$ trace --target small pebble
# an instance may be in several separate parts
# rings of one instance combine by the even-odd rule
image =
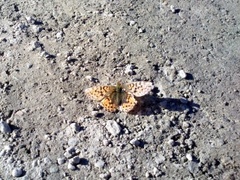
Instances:
[[[193,161],[189,161],[188,165],[188,169],[192,174],[196,174],[199,170],[198,163]]]
[[[91,113],[92,116],[97,117],[101,117],[102,113],[98,112],[100,111],[93,110]]]
[[[159,156],[155,158],[155,162],[158,164],[160,164],[164,162],[165,161],[165,157],[164,156],[160,154]]]
[[[189,127],[190,127],[189,123],[184,121],[182,124],[182,127],[185,129]]]
[[[73,164],[69,163],[68,162],[68,167],[67,168],[71,170],[76,170],[76,168]]]
[[[130,144],[137,146],[141,145],[140,144],[140,141],[136,139],[132,139],[130,142]]]
[[[14,161],[15,160],[11,157],[10,156],[7,160],[7,164],[12,164]]]
[[[106,163],[102,160],[100,160],[95,163],[95,167],[102,168],[103,168],[103,167],[105,164]]]
[[[132,27],[135,23],[136,25],[136,22],[132,20],[129,22],[130,27],[131,25]]]
[[[29,16],[24,17],[26,18],[27,22],[32,23],[30,24],[35,24],[36,21],[33,17]]]
[[[147,171],[145,174],[145,177],[148,178],[152,177],[151,173]]]
[[[102,142],[104,146],[108,146],[110,142],[109,140],[105,139],[104,138]]]
[[[64,154],[65,157],[69,159],[70,158],[76,153],[76,151],[74,147],[71,147],[67,148],[65,153]]]
[[[187,156],[185,157],[189,160],[187,161],[192,161],[193,159],[192,155],[189,153],[185,155]]]
[[[70,126],[72,130],[72,131],[76,132],[80,132],[81,131],[81,127],[76,123],[71,123]]]
[[[170,5],[170,9],[174,14],[176,12],[176,8],[172,5]]]
[[[37,167],[39,164],[39,160],[35,160],[37,159],[33,160],[31,164],[32,166],[33,167]]]
[[[6,153],[6,149],[5,151],[4,149],[0,151],[0,157],[5,155]]]
[[[161,172],[158,168],[154,167],[153,170],[153,174],[155,177],[159,177],[161,174]]]
[[[167,143],[172,146],[174,146],[175,143],[173,139],[169,139]]]
[[[139,33],[143,33],[144,31],[145,30],[141,28],[138,30]]]
[[[79,164],[81,160],[80,157],[76,156],[69,160],[70,163],[74,165],[75,165]]]
[[[39,48],[39,50],[42,46],[42,44],[38,41],[33,41],[29,47],[29,49],[33,51]]]
[[[131,75],[135,75],[136,74],[134,70],[135,68],[136,67],[132,64],[128,64],[126,67],[124,73],[125,71],[125,74]]]
[[[15,177],[19,177],[23,175],[23,171],[22,168],[14,168],[12,171],[12,176]]]
[[[79,142],[78,138],[73,137],[68,140],[68,144],[71,148],[72,147],[76,146]]]
[[[56,173],[60,170],[59,169],[57,165],[53,165],[49,168],[49,172],[52,173]]]
[[[189,149],[193,149],[194,145],[195,144],[193,140],[187,139],[186,138],[185,142],[188,146]]]
[[[50,158],[46,157],[44,158],[43,159],[44,164],[48,165],[52,164],[52,162]]]
[[[58,158],[57,161],[59,165],[64,164],[66,162],[66,158],[62,157],[60,158]]]
[[[2,121],[0,121],[0,131],[5,134],[10,133],[12,132],[10,131],[12,131],[10,127],[6,122]]]
[[[102,179],[106,179],[106,180],[110,179],[111,175],[110,173],[104,173],[106,174],[101,174],[98,176]]]
[[[117,122],[112,120],[108,120],[106,124],[106,128],[110,134],[112,134],[114,136],[119,135],[121,131],[122,130],[120,126]]]
[[[57,39],[62,39],[63,35],[63,31],[61,31],[57,33],[56,36]]]
[[[184,79],[188,76],[187,75],[183,70],[179,70],[178,72],[178,76],[183,79]]]
[[[85,80],[86,79],[90,81],[93,81],[93,77],[89,75],[85,76]]]
[[[32,27],[31,27],[33,32],[36,33],[38,33],[42,31],[42,27],[41,27],[37,25],[32,25]]]

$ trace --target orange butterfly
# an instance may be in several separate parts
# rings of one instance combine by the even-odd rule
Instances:
[[[110,112],[114,112],[118,110],[125,112],[130,112],[128,111],[134,110],[133,109],[137,103],[137,101],[134,97],[140,97],[145,95],[150,92],[153,88],[154,87],[151,82],[141,81],[137,82],[135,82],[127,84],[122,84],[118,82],[116,86],[95,86],[91,88],[85,89],[85,93],[90,99],[95,100],[100,102],[101,106],[103,106],[105,110],[109,111]]]

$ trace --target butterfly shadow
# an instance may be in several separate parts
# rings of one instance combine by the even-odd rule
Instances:
[[[138,114],[147,116],[152,115],[160,114],[162,110],[162,109],[166,109],[170,111],[176,111],[180,112],[187,111],[187,114],[191,114],[197,112],[200,107],[200,105],[184,98],[162,98],[158,96],[156,95],[158,94],[154,94],[152,95],[147,95],[140,98],[136,98],[138,102],[138,103],[131,112],[128,113],[134,115]]]

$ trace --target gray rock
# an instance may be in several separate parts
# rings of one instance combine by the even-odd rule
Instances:
[[[170,9],[172,12],[173,13],[177,12],[176,11],[176,7],[175,9],[174,5],[170,5]]]
[[[57,165],[53,165],[49,168],[49,172],[52,173],[56,173],[60,170],[59,169]]]
[[[72,147],[76,146],[77,145],[79,141],[78,138],[73,137],[68,140],[68,145]]]
[[[12,176],[15,177],[19,177],[23,175],[23,171],[22,168],[14,168],[12,171]]]
[[[131,26],[132,26],[136,24],[136,22],[132,20],[129,22],[130,27]]]
[[[69,160],[70,163],[74,165],[75,165],[79,164],[81,160],[80,157],[76,156]]]
[[[130,144],[137,146],[139,146],[141,142],[140,141],[136,139],[132,139],[130,142]]]
[[[0,121],[0,131],[5,134],[13,132],[12,131],[10,127],[6,122],[2,121]]]
[[[110,173],[103,173],[105,174],[101,174],[98,176],[102,179],[107,179],[105,180],[110,179],[111,175]]]
[[[135,74],[134,68],[135,70],[135,66],[132,64],[128,64],[126,67],[124,72],[126,73],[124,74],[133,75]]]
[[[52,163],[52,162],[50,158],[46,157],[44,158],[43,159],[43,163],[47,165],[53,164]]]
[[[69,162],[68,165],[68,167],[67,168],[71,170],[76,170],[76,166],[75,166]]]
[[[65,153],[64,154],[65,157],[69,159],[70,158],[76,153],[76,149],[74,147],[71,147],[67,148]]]
[[[66,158],[62,157],[63,158],[58,158],[57,161],[59,165],[64,164],[66,162]]]
[[[71,123],[70,125],[71,129],[75,132],[80,132],[81,131],[81,127],[76,123]]]
[[[121,127],[120,126],[117,122],[112,120],[108,120],[106,124],[106,128],[110,134],[112,134],[114,136],[119,135],[121,131]]]
[[[187,75],[183,70],[179,70],[178,72],[178,76],[183,79],[184,79],[188,76]]]
[[[193,159],[192,154],[188,153],[187,155],[186,153],[186,159],[187,157],[188,161],[192,161]]]
[[[172,146],[174,146],[175,143],[173,139],[169,139],[167,143]]]
[[[193,161],[189,161],[188,166],[189,173],[190,171],[192,174],[196,174],[199,170],[199,167],[197,162]]]
[[[105,164],[106,163],[102,160],[98,160],[94,165],[96,166],[94,167],[103,168]]]

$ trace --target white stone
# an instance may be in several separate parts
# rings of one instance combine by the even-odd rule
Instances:
[[[76,170],[76,168],[73,164],[69,163],[68,162],[68,167],[67,168],[71,170]]]
[[[77,145],[79,141],[78,138],[73,137],[68,140],[68,145],[72,147],[76,146]]]
[[[133,75],[135,74],[134,70],[135,66],[132,64],[128,64],[128,66],[127,64],[124,72],[126,73],[124,74]]]
[[[95,164],[95,167],[102,168],[103,168],[103,167],[105,164],[106,163],[102,160],[98,160]]]
[[[129,22],[130,27],[131,25],[132,27],[135,23],[136,25],[136,22],[132,20]]]
[[[12,171],[12,176],[14,177],[18,177],[22,176],[23,172],[24,171],[20,168],[14,168]]]
[[[140,144],[140,141],[136,139],[132,139],[130,142],[130,144],[137,146],[141,145]]]
[[[170,5],[170,9],[174,14],[176,11],[176,10],[174,6],[172,5]]]
[[[62,158],[58,158],[57,161],[59,165],[63,164],[67,161],[66,160],[63,156]]]
[[[189,160],[187,161],[192,161],[193,159],[192,155],[189,153],[185,155],[187,156],[185,157]]]
[[[184,79],[188,76],[187,75],[183,70],[179,70],[178,72],[178,76],[183,79]]]
[[[10,131],[12,131],[10,127],[6,122],[2,121],[0,121],[0,131],[5,134],[10,133],[12,132]]]
[[[108,132],[114,136],[118,135],[119,133],[120,135],[121,129],[121,128],[119,124],[115,121],[111,120],[108,120],[106,124],[106,128],[108,131]]]

